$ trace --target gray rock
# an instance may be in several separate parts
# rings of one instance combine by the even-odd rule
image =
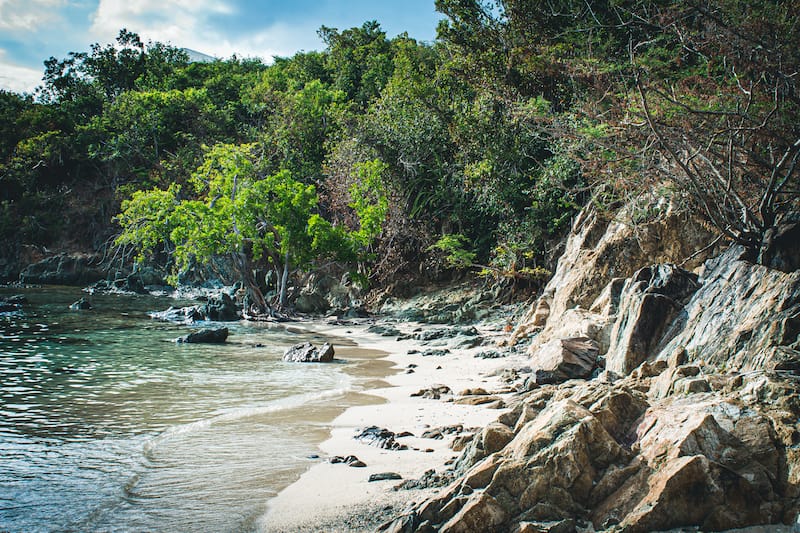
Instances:
[[[653,354],[658,345],[669,340],[670,335],[668,328],[688,300],[700,287],[696,275],[673,265],[665,264],[641,269],[635,273],[633,277],[626,281],[619,298],[619,310],[618,317],[613,326],[608,353],[606,357],[608,369],[623,375],[630,372]]]
[[[171,307],[164,311],[154,312],[149,313],[149,316],[154,319],[172,322],[187,324],[202,320],[205,318],[203,314],[198,306],[185,306],[187,307],[177,308]]]
[[[375,324],[367,328],[367,332],[372,333],[383,336],[390,337],[396,337],[401,335],[401,331],[395,327],[390,325],[383,325]]]
[[[42,284],[83,286],[106,278],[107,274],[99,257],[77,254],[59,254],[30,265],[20,272],[19,281],[24,284]]]
[[[388,429],[380,428],[376,426],[370,426],[360,431],[354,438],[370,445],[389,450],[404,450],[408,449],[406,445],[400,443],[395,440],[396,434]]]
[[[176,342],[181,343],[209,343],[213,344],[225,342],[229,333],[228,328],[221,328],[217,329],[204,329],[176,339]]]
[[[381,481],[388,480],[400,480],[403,478],[399,474],[392,472],[385,472],[383,473],[376,473],[370,475],[368,481],[371,482]]]
[[[83,298],[82,298],[72,304],[68,307],[72,310],[89,310],[93,308],[90,302]]]
[[[316,363],[333,361],[335,353],[334,349],[329,343],[325,343],[322,347],[318,348],[309,342],[297,344],[285,350],[283,360],[289,362],[309,362]]]

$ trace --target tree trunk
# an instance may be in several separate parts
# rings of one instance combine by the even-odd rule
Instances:
[[[271,314],[271,308],[260,289],[253,273],[253,269],[250,261],[246,254],[242,253],[234,254],[234,261],[239,271],[239,273],[245,293],[243,300],[243,311],[245,315],[254,315]]]
[[[279,302],[279,306],[282,310],[286,308],[287,292],[289,269],[289,255],[288,250],[285,255],[284,260],[283,271],[280,284]]]

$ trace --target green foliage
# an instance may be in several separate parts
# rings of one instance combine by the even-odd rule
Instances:
[[[362,246],[366,246],[380,235],[388,210],[388,198],[383,181],[383,175],[388,169],[388,165],[376,159],[371,161],[367,161],[356,165],[356,180],[349,189],[351,200],[350,207],[354,209],[360,223],[360,229],[353,234],[354,240]]]
[[[468,240],[463,234],[443,234],[428,250],[437,250],[444,254],[445,263],[450,267],[460,269],[464,269],[472,267],[476,258],[476,253],[467,249]]]

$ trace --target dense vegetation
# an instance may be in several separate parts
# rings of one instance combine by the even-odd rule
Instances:
[[[673,0],[535,1],[436,0],[436,8],[445,15],[436,43],[420,43],[403,34],[389,40],[376,21],[346,30],[320,28],[327,49],[274,60],[270,66],[249,58],[191,64],[183,51],[160,43],[142,43],[138,36],[122,29],[116,43],[45,62],[44,84],[33,96],[0,92],[0,254],[13,258],[26,244],[57,249],[118,250],[107,256],[128,262],[135,257],[169,263],[176,271],[215,255],[230,254],[245,281],[260,270],[273,270],[284,288],[293,268],[342,268],[379,286],[420,277],[432,279],[455,268],[477,268],[500,279],[536,284],[551,265],[553,248],[579,206],[590,200],[605,208],[631,199],[642,202],[642,216],[657,216],[650,191],[669,197],[673,207],[698,210],[726,238],[748,246],[756,257],[773,228],[798,211],[800,142],[800,31],[798,2],[726,0],[679,2]]]

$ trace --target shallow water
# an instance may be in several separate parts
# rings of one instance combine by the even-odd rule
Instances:
[[[313,463],[318,444],[328,436],[328,423],[348,406],[379,401],[358,393],[388,373],[388,365],[377,352],[361,350],[342,338],[335,341],[338,363],[309,365],[282,363],[283,348],[307,340],[317,343],[327,340],[296,325],[286,328],[270,324],[228,323],[232,335],[224,345],[178,345],[171,340],[186,333],[188,327],[150,320],[146,312],[176,305],[176,301],[145,296],[93,295],[91,311],[69,311],[68,305],[83,296],[77,288],[49,288],[25,290],[0,290],[0,295],[23,294],[29,299],[23,314],[0,314],[0,531],[253,531],[270,498]]]

